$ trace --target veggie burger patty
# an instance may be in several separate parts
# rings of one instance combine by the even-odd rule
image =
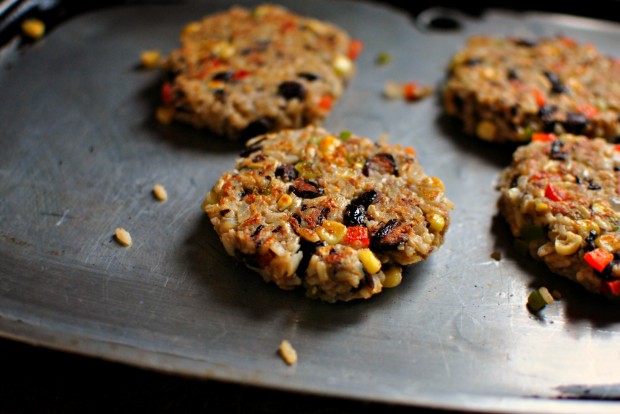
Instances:
[[[486,36],[476,36],[469,39],[465,47],[453,56],[446,81],[443,86],[443,104],[446,112],[462,121],[465,132],[487,141],[523,143],[529,141],[533,132],[567,133],[604,138],[613,143],[620,135],[620,60],[601,54],[592,44],[579,44],[570,38],[559,36],[531,41],[523,39]]]
[[[208,215],[228,254],[239,257],[247,266],[261,274],[263,278],[286,290],[303,287],[307,296],[331,302],[370,297],[385,288],[400,284],[403,267],[425,259],[441,245],[449,225],[449,212],[454,206],[446,197],[441,179],[425,175],[412,148],[377,144],[368,139],[345,131],[336,136],[316,125],[303,128],[261,135],[248,141],[233,170],[224,173],[205,197],[203,208]]]
[[[513,162],[501,172],[498,183],[498,189],[501,193],[499,207],[518,243],[529,251],[530,255],[544,262],[552,272],[566,277],[584,286],[587,290],[615,297],[620,297],[620,147],[606,142],[601,138],[592,138],[567,134],[561,135],[538,133],[533,135],[532,142],[517,149],[513,156]]]
[[[361,42],[351,39],[345,31],[330,23],[297,15],[279,5],[265,4],[252,9],[237,6],[205,17],[201,20],[187,24],[180,35],[181,45],[167,57],[162,65],[169,75],[162,88],[161,105],[158,109],[158,118],[186,122],[197,128],[206,128],[217,134],[233,139],[246,139],[262,133],[320,123],[328,115],[356,70],[354,60],[361,51]]]

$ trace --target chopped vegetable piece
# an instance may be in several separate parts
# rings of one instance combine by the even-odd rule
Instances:
[[[246,70],[240,70],[236,72],[235,73],[231,79],[234,80],[241,80],[249,76],[250,74],[251,73]]]
[[[543,286],[544,287],[539,288],[538,292],[539,292],[541,296],[546,303],[547,304],[552,304],[554,303],[554,299],[550,292],[549,292],[548,288]]]
[[[319,103],[319,106],[322,110],[326,111],[330,111],[332,106],[333,98],[328,94],[322,96]]]
[[[527,307],[533,312],[537,312],[544,308],[546,305],[546,303],[544,299],[538,290],[533,290],[529,295],[527,301]]]
[[[366,248],[370,245],[370,241],[368,233],[368,229],[364,226],[351,226],[347,227],[346,236],[344,240],[344,243],[352,246],[358,248]]]
[[[551,133],[533,133],[531,137],[532,142],[533,141],[542,142],[549,142],[554,141],[558,138],[555,134]]]
[[[381,262],[370,249],[367,248],[359,250],[358,255],[359,259],[363,265],[364,269],[368,274],[372,275],[378,272],[381,268]]]
[[[146,50],[141,53],[140,59],[142,68],[151,69],[158,67],[160,63],[161,59],[161,53],[157,50]]]
[[[403,85],[403,94],[406,100],[413,100],[417,98],[417,93],[416,95],[417,89],[417,84],[414,82],[408,82]]]
[[[363,43],[363,42],[357,39],[352,39],[349,45],[349,47],[348,54],[347,54],[350,59],[355,60],[359,55],[363,49],[364,44]]]
[[[563,201],[566,199],[566,195],[559,189],[555,187],[550,183],[548,183],[545,189],[545,197],[553,201]]]
[[[614,296],[620,296],[620,280],[615,280],[611,281],[604,281],[601,286],[601,290],[602,292],[610,294]]]
[[[32,39],[37,39],[41,38],[44,34],[46,29],[44,22],[38,19],[34,18],[30,18],[25,20],[24,20],[21,26],[22,31],[24,35]]]
[[[402,281],[402,269],[397,266],[393,266],[385,270],[385,279],[383,285],[384,288],[392,288],[398,286]]]
[[[546,99],[541,91],[537,89],[534,89],[534,95],[536,102],[539,107],[543,107],[545,105],[546,101]]]
[[[384,52],[377,55],[376,60],[375,60],[377,64],[382,65],[390,63],[392,59],[390,54]]]
[[[611,253],[601,248],[598,248],[589,252],[584,255],[584,260],[593,268],[599,272],[602,272],[605,268],[613,259],[614,255]]]
[[[171,84],[166,82],[162,85],[161,96],[162,102],[165,104],[169,104],[171,103],[173,99],[173,95],[172,88]]]
[[[339,134],[339,139],[343,141],[345,141],[349,139],[352,135],[351,131],[345,130]]]

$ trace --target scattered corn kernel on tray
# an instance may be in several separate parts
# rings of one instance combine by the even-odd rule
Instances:
[[[233,6],[231,2],[217,1],[162,5],[124,6],[99,10],[72,18],[3,64],[0,76],[2,132],[0,138],[0,335],[7,338],[166,372],[282,390],[430,408],[513,413],[617,412],[620,395],[620,305],[560,277],[515,248],[511,231],[497,210],[496,176],[511,160],[513,148],[466,136],[458,122],[444,114],[438,95],[451,58],[471,35],[507,35],[528,39],[559,34],[596,46],[606,54],[620,57],[620,25],[596,20],[543,13],[518,13],[489,10],[477,18],[443,10],[458,24],[452,31],[433,28],[433,10],[414,19],[402,11],[373,2],[327,1],[277,2],[295,12],[336,24],[364,45],[356,61],[357,71],[323,123],[329,131],[359,134],[374,140],[413,148],[424,171],[443,180],[447,197],[455,204],[443,245],[427,259],[405,268],[400,284],[370,298],[334,303],[308,298],[300,291],[283,291],[228,255],[200,204],[221,174],[230,169],[244,146],[177,122],[163,123],[156,117],[163,79],[161,71],[142,66],[141,52],[154,49],[165,55],[177,47],[183,26],[201,16]],[[423,88],[415,100],[394,85],[415,83]],[[528,297],[536,290],[549,302],[537,301],[537,312],[527,307]],[[244,1],[235,3],[251,7],[260,3]]]

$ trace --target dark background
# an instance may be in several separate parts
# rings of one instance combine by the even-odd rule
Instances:
[[[39,347],[7,339],[0,339],[0,413],[182,413],[352,413],[359,414],[379,412],[394,413],[440,414],[444,411],[307,395],[220,382],[181,377]],[[19,24],[25,17],[37,17],[45,21],[48,33],[66,20],[85,12],[100,8],[129,4],[150,3],[147,1],[6,1],[0,1],[0,52],[20,54],[31,41],[20,36]],[[613,0],[605,1],[571,2],[524,1],[510,2],[416,1],[414,5],[403,5],[395,1],[383,2],[403,10],[415,18],[422,11],[431,7],[453,8],[475,16],[486,8],[504,9],[511,11],[533,10],[569,14],[614,21],[620,17],[620,2]],[[437,19],[431,23],[449,30],[453,23],[448,19]]]

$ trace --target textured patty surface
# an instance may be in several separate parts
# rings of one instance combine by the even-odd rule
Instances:
[[[247,142],[247,148],[236,161],[235,168],[223,174],[206,197],[203,206],[228,253],[241,259],[267,281],[273,282],[283,289],[304,288],[308,296],[331,302],[369,297],[400,282],[402,267],[424,260],[441,245],[449,225],[449,213],[454,205],[446,197],[441,179],[425,175],[412,148],[375,144],[369,139],[345,131],[335,136],[321,127],[309,126],[302,129],[288,130],[256,137]]]
[[[354,76],[356,68],[353,60],[361,50],[361,43],[351,39],[346,32],[331,23],[297,15],[280,6],[265,4],[252,9],[234,7],[186,25],[180,36],[181,46],[168,56],[162,65],[169,75],[169,81],[163,85],[160,112],[169,120],[173,119],[191,124],[197,128],[206,128],[217,134],[233,139],[245,139],[263,133],[321,123],[341,96],[349,80]]]
[[[499,142],[511,141],[521,143],[529,141],[533,132],[568,133],[602,138],[614,143],[620,133],[620,60],[602,54],[593,44],[580,44],[571,39],[561,36],[530,41],[525,39],[479,36],[470,38],[465,47],[453,56],[448,76],[443,88],[443,101],[446,112],[462,120],[465,132],[485,140]]]
[[[509,224],[518,244],[527,249],[533,257],[543,261],[551,271],[574,280],[590,291],[616,296],[620,294],[620,148],[599,138],[569,135],[556,136],[550,134],[546,137],[538,135],[534,141],[517,149],[512,164],[502,171],[497,185],[500,191],[499,208]]]

